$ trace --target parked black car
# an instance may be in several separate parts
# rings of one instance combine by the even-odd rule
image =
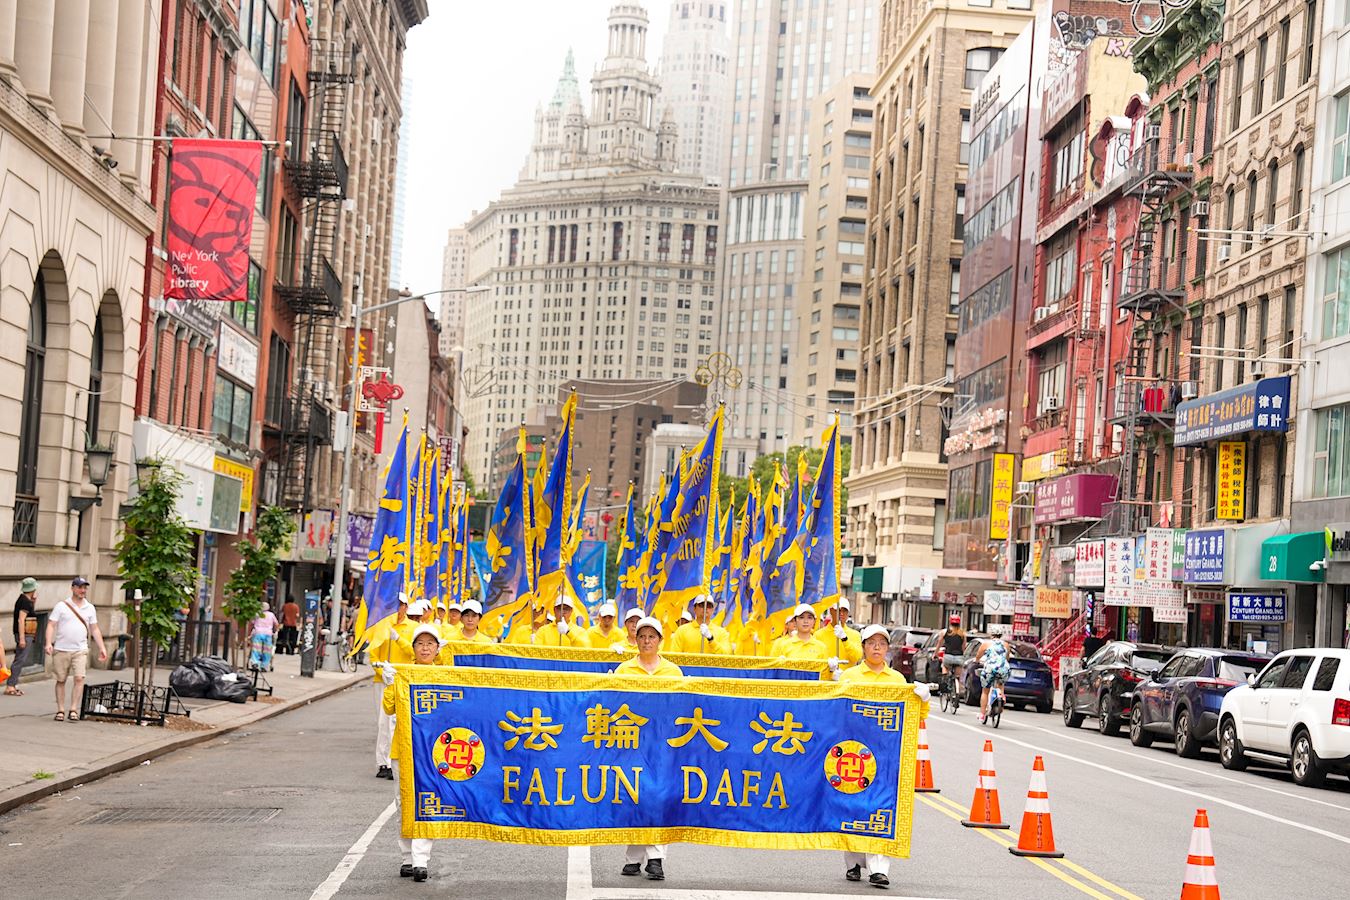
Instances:
[[[945,629],[939,629],[930,634],[912,656],[913,682],[935,683],[939,681],[941,674],[941,666],[936,660],[940,650]],[[967,641],[982,638],[987,638],[991,636],[982,632],[967,632]]]
[[[1204,745],[1216,745],[1219,713],[1224,695],[1264,667],[1272,655],[1208,648],[1188,648],[1179,651],[1158,670],[1135,688],[1129,723],[1130,740],[1135,746],[1148,747],[1156,737],[1173,738],[1178,756],[1191,758],[1198,757]]]
[[[1086,715],[1098,718],[1098,731],[1106,735],[1114,735],[1131,714],[1134,691],[1149,674],[1159,669],[1173,655],[1174,649],[1159,645],[1143,644],[1126,641],[1112,641],[1093,654],[1084,664],[1084,669],[1064,678],[1063,695],[1063,714],[1066,727],[1079,727]]]
[[[1052,712],[1054,688],[1053,677],[1050,669],[1035,646],[1024,641],[1007,641],[1010,674],[1004,685],[1005,700],[1008,706],[1018,708],[1025,704],[1033,706],[1041,713]],[[967,643],[964,682],[966,703],[979,706],[982,689],[978,672],[981,657],[991,642],[992,638],[980,638]]]
[[[902,626],[893,630],[891,634],[890,666],[912,681],[914,674],[913,659],[918,650],[933,633],[934,629]]]

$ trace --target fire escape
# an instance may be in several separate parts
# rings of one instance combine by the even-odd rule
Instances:
[[[303,240],[297,241],[293,252],[278,259],[276,292],[295,314],[296,366],[279,429],[282,457],[279,492],[281,505],[304,510],[312,507],[315,473],[311,471],[320,447],[332,444],[336,388],[329,379],[333,362],[340,354],[337,318],[342,306],[342,284],[334,267],[341,206],[347,197],[348,169],[340,138],[346,127],[348,86],[355,82],[347,56],[337,47],[314,42],[308,71],[310,128],[297,133],[283,166],[291,189],[303,200]]]
[[[1117,505],[1103,534],[1134,534],[1149,518],[1142,499],[1147,492],[1140,489],[1152,472],[1151,453],[1142,464],[1138,456],[1147,435],[1173,428],[1176,404],[1182,399],[1180,382],[1159,371],[1154,378],[1148,374],[1149,350],[1163,318],[1186,309],[1185,253],[1177,266],[1171,256],[1186,241],[1177,224],[1173,210],[1180,199],[1194,196],[1191,187],[1193,173],[1189,153],[1181,164],[1168,159],[1162,143],[1161,123],[1146,123],[1142,142],[1132,153],[1123,193],[1139,200],[1131,259],[1122,281],[1117,307],[1134,314],[1127,359],[1116,364],[1116,383],[1109,423],[1121,427],[1120,448],[1121,467]],[[1168,228],[1167,245],[1159,250],[1158,231]],[[1194,215],[1204,215],[1193,200],[1191,208]]]

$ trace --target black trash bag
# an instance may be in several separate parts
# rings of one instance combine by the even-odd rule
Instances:
[[[224,675],[213,678],[210,695],[211,699],[227,701],[237,703],[245,703],[250,698],[252,691],[250,682],[241,676],[236,676],[236,680],[228,681]]]
[[[217,656],[199,656],[192,659],[189,663],[213,678],[218,675],[231,674],[234,670],[233,666],[225,659]]]
[[[205,698],[210,694],[213,686],[213,676],[190,663],[178,665],[172,672],[169,679],[169,684],[179,697],[186,698]]]

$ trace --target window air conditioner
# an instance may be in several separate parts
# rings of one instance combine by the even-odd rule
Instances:
[[[1183,381],[1180,386],[1181,400],[1191,400],[1198,398],[1198,384],[1194,381]]]
[[[1191,208],[1192,215],[1198,217],[1207,217],[1209,214],[1209,201],[1205,200],[1200,200],[1192,203]]]
[[[1017,484],[1017,490],[1018,494],[1023,494],[1023,495],[1032,493],[1033,489],[1033,483],[1029,481],[1019,481]]]
[[[1226,262],[1229,260],[1231,253],[1231,247],[1227,245],[1221,245],[1218,249],[1217,259],[1221,263]]]
[[[1038,323],[1049,317],[1052,312],[1051,308],[1048,304],[1035,308],[1033,315],[1033,320]]]
[[[1183,155],[1183,165],[1187,167],[1192,167],[1194,160],[1194,155],[1191,153],[1187,153]]]
[[[1150,123],[1146,126],[1145,135],[1146,140],[1159,140],[1161,136],[1161,123]]]
[[[1052,396],[1046,396],[1042,402],[1042,412],[1048,412],[1055,411],[1061,408],[1061,402],[1060,398]]]

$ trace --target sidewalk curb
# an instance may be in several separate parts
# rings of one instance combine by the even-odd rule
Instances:
[[[150,746],[126,753],[93,769],[62,778],[15,787],[0,792],[0,815],[45,797],[136,767],[142,763],[228,734],[239,729],[327,698],[369,680],[370,672],[352,675],[347,681],[333,684],[305,698],[278,705],[270,705],[236,721],[208,731],[191,733],[172,738],[165,738]]]

